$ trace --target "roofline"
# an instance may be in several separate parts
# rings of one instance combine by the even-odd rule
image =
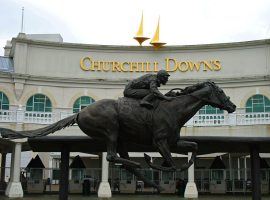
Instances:
[[[54,42],[37,40],[33,40],[25,38],[20,38],[16,37],[18,38],[12,38],[12,43],[13,44],[17,42],[20,43],[24,43],[32,45],[37,45],[55,47],[69,48],[80,49],[85,49],[106,50],[117,50],[138,51],[155,51],[152,46],[134,46],[114,45],[110,45],[88,44],[76,43],[58,42]],[[270,44],[270,39],[263,39],[261,40],[243,41],[239,42],[225,43],[204,44],[190,45],[175,45],[165,46],[159,49],[159,52],[165,51],[180,50],[193,50],[214,49],[229,48],[244,47],[257,46],[262,45],[266,45]],[[13,48],[14,45],[12,45],[12,50]]]
[[[197,142],[199,147],[197,152],[200,154],[204,154],[220,152],[230,152],[249,153],[251,148],[255,145],[259,147],[261,153],[270,153],[269,145],[270,143],[270,137],[230,137],[196,136],[182,136],[181,139],[183,140]],[[30,138],[28,139],[28,143],[33,151],[42,152],[60,152],[62,148],[68,148],[70,152],[86,152],[91,153],[102,152],[106,151],[106,147],[105,143],[99,140],[93,139],[87,136],[44,136],[46,137]],[[157,150],[153,146],[149,146],[138,144],[128,143],[127,151],[132,152],[156,152]],[[171,146],[171,153],[178,153],[185,154],[189,151],[186,149],[180,148],[176,146]]]

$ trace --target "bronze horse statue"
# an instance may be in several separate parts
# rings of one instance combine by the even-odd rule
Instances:
[[[192,155],[188,163],[184,164],[181,168],[181,170],[187,169],[193,162],[196,156],[197,146],[196,142],[183,141],[180,137],[180,130],[188,120],[192,118],[204,105],[208,105],[225,110],[231,113],[235,111],[236,107],[225,94],[214,82],[207,81],[188,87],[182,92],[175,92],[174,89],[167,93],[166,95],[174,98],[170,101],[156,99],[152,110],[140,106],[138,100],[126,98],[121,98],[117,100],[105,99],[95,102],[74,115],[70,116],[46,127],[35,130],[27,131],[15,131],[8,129],[0,128],[1,137],[12,138],[35,137],[44,136],[77,123],[80,129],[91,138],[98,139],[106,143],[107,149],[107,161],[115,163],[121,163],[124,168],[148,184],[160,190],[161,188],[155,183],[145,178],[140,171],[140,163],[135,162],[130,160],[126,146],[129,143],[144,145],[149,146],[154,146],[164,159],[164,165],[160,166],[155,164],[150,161],[149,156],[145,155],[146,162],[152,168],[165,171],[176,171],[176,166],[170,152],[170,147],[175,146],[180,149],[187,148],[191,149]]]

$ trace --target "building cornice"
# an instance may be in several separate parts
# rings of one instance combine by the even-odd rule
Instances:
[[[164,52],[171,51],[194,50],[201,50],[214,49],[233,48],[237,48],[242,47],[242,48],[255,46],[268,45],[270,44],[270,39],[257,40],[249,41],[238,42],[228,43],[204,44],[192,45],[178,45],[166,46],[162,48],[157,51],[152,48],[154,47],[148,46],[131,46],[113,45],[109,45],[87,44],[74,43],[58,42],[53,42],[37,40],[32,40],[24,38],[13,38],[12,41],[12,52],[14,52],[14,44],[17,43],[24,43],[30,45],[44,46],[56,48],[67,48],[76,49],[99,50],[104,50],[127,51],[145,51]]]

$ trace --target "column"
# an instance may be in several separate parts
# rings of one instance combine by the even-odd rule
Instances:
[[[238,180],[242,179],[241,178],[240,169],[241,169],[240,162],[240,157],[238,157],[237,160],[237,165],[238,171],[237,172]]]
[[[69,154],[70,154],[69,150],[67,146],[63,146],[61,150],[61,155],[60,172],[60,177],[59,194],[59,200],[68,200],[68,192],[69,184]]]
[[[260,167],[260,162],[259,151],[259,147],[256,145],[252,145],[250,149],[250,155],[251,169],[252,187],[252,200],[261,200],[261,184]]]
[[[102,180],[99,186],[98,193],[98,197],[101,198],[110,198],[112,195],[110,186],[108,180],[109,164],[107,160],[106,159],[107,154],[108,153],[104,152],[102,154]]]
[[[228,155],[229,155],[228,162],[229,160],[229,175],[230,177],[229,176],[231,182],[233,179],[232,165],[232,160],[230,152]]]
[[[244,180],[247,181],[247,158],[245,155],[244,160]]]
[[[188,182],[185,189],[184,197],[187,198],[198,198],[198,191],[196,185],[194,181],[194,164],[193,164],[189,167],[188,172]],[[192,154],[190,151],[188,154],[188,160],[190,160]]]
[[[10,181],[9,182],[7,188],[5,192],[5,195],[11,198],[16,198],[23,197],[23,193],[22,186],[20,180],[20,173],[21,153],[21,144],[20,142],[16,142],[14,145],[12,154],[11,171]]]
[[[6,159],[6,154],[8,153],[2,152],[1,156],[2,154],[1,163],[1,175],[0,182],[5,182],[5,173]]]
[[[235,185],[234,182],[235,184],[233,175],[234,174],[232,168],[233,170],[232,165],[232,160],[231,153],[227,154],[229,155],[229,175],[231,186],[231,191],[233,191],[234,193],[235,189]]]

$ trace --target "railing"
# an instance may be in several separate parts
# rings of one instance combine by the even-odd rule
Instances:
[[[228,125],[228,115],[220,114],[211,115],[209,114],[201,114],[199,115],[195,115],[193,118],[193,126],[219,126]]]
[[[32,112],[26,111],[24,117],[24,123],[29,123],[46,124],[50,124],[56,121],[56,118],[54,113],[48,112]]]
[[[270,124],[270,113],[244,113],[242,114],[237,114],[237,125],[245,125],[262,124]]]
[[[197,114],[188,121],[185,125],[188,127],[198,127],[221,126],[232,126],[251,125],[255,125],[270,124],[270,112],[263,113],[234,113],[230,114],[226,113],[222,114]],[[63,112],[58,113],[48,112],[33,112],[25,111],[21,109],[11,111],[9,110],[0,110],[0,122],[5,122],[26,123],[45,124],[49,124],[53,123],[70,116],[75,113]]]
[[[16,113],[12,111],[8,110],[0,110],[0,121],[3,122],[16,122]]]
[[[197,114],[189,120],[186,124],[187,127],[196,127],[217,126],[231,126],[252,125],[257,125],[270,124],[270,112],[267,112],[263,113],[245,113],[219,114]]]
[[[63,119],[73,115],[75,114],[73,113],[61,112],[60,115],[60,119]]]
[[[24,111],[19,109],[17,110],[12,110],[14,111],[6,110],[0,110],[0,122],[6,122],[25,123],[44,124],[50,124],[55,122],[59,120],[56,116],[56,113],[48,112],[34,112]]]

